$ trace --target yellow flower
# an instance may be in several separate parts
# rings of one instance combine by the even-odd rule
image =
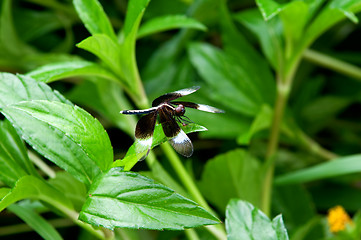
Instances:
[[[327,218],[330,229],[331,232],[334,233],[341,231],[345,229],[347,224],[352,224],[352,221],[347,213],[342,206],[336,206],[330,209],[329,209]]]

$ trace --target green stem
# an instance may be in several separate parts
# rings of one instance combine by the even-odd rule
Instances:
[[[169,144],[168,142],[161,144],[162,151],[163,150],[170,162],[178,177],[194,200],[200,204],[204,209],[214,214],[214,211],[209,206],[198,189],[193,180],[184,167],[180,160],[178,156]],[[209,225],[211,226],[206,226],[206,229],[219,239],[226,239],[226,235],[224,229],[219,226]]]
[[[31,151],[28,151],[28,154],[31,161],[43,172],[50,178],[55,178],[56,176],[56,172],[52,169],[41,159]]]
[[[28,225],[29,224],[21,223],[23,224],[18,224],[0,227],[0,236],[10,235],[34,231],[35,230]],[[74,226],[74,223],[67,218],[63,218],[59,219],[56,219],[48,220],[48,224],[49,223],[56,228],[58,228]]]
[[[81,227],[89,232],[93,235],[100,239],[112,239],[114,238],[112,233],[110,234],[106,231],[97,230],[95,229],[90,225],[79,220],[78,221],[79,213],[73,210],[69,209],[64,206],[57,205],[56,207],[60,210],[77,225]]]
[[[266,167],[266,171],[263,186],[263,192],[262,190],[263,195],[261,204],[261,208],[263,212],[269,216],[270,214],[270,210],[272,190],[273,179],[274,173],[274,155],[278,147],[280,129],[289,92],[289,87],[284,85],[283,81],[279,80],[278,83],[277,93],[277,97],[275,107],[269,142],[267,148],[266,157],[266,161],[265,165]]]
[[[184,230],[185,232],[185,234],[189,240],[199,240],[199,238],[195,230],[193,229],[188,229]]]
[[[310,49],[306,49],[303,54],[304,59],[314,63],[321,66],[328,68],[345,75],[358,80],[361,81],[361,68],[343,61],[337,59],[330,56]]]

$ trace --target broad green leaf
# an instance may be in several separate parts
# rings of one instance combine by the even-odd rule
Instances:
[[[38,176],[37,172],[32,164],[29,159],[27,153],[25,146],[15,130],[7,120],[0,121],[0,179],[0,180],[10,187],[13,187],[16,181],[22,177],[26,175],[31,175]]]
[[[150,179],[133,172],[124,172],[119,168],[112,168],[107,172],[99,176],[93,184],[89,192],[89,196],[80,213],[79,219],[96,226],[102,226],[106,228],[113,229],[116,227],[122,227],[139,229],[140,228],[160,230],[164,229],[179,230],[186,228],[219,223],[218,219],[203,209],[196,203],[179,195],[172,190],[162,185],[156,183]]]
[[[179,28],[189,28],[196,29],[204,31],[207,29],[204,25],[196,20],[183,15],[170,15],[166,16],[163,16],[155,18],[152,19],[141,25],[137,35],[137,38],[141,38],[149,35],[163,31]]]
[[[209,97],[216,102],[219,102],[229,106],[233,110],[240,113],[248,115],[254,115],[259,111],[260,105],[264,102],[259,91],[254,87],[254,79],[252,79],[253,82],[249,82],[250,80],[246,74],[246,69],[239,65],[240,64],[221,50],[206,43],[192,43],[188,49],[191,61],[201,76],[215,91]],[[230,101],[234,104],[229,105]]]
[[[11,190],[11,188],[7,188],[3,187],[1,188],[0,189],[0,200],[8,194]]]
[[[48,240],[61,240],[63,239],[53,226],[42,217],[33,210],[17,204],[13,204],[7,207],[7,209],[12,212],[20,218],[28,225],[38,233],[43,239]]]
[[[137,162],[148,150],[149,149],[142,147],[144,146],[140,144],[138,139],[136,139],[132,146],[128,149],[126,156],[121,160],[119,160],[113,163],[113,167],[118,166],[122,166],[126,170],[130,170]],[[161,144],[166,141],[167,141],[167,137],[164,134],[161,124],[156,124],[153,136],[151,149]],[[194,123],[190,123],[182,127],[181,125],[181,127],[186,134],[193,132],[205,131],[207,130],[205,127],[198,125]]]
[[[80,211],[81,208],[85,201],[85,199],[87,195],[87,190],[85,185],[81,182],[80,182],[67,172],[62,171],[58,171],[57,173],[56,171],[56,177],[48,180],[48,183],[58,190],[63,193],[65,197],[71,201],[75,209],[75,210]]]
[[[98,57],[117,75],[122,78],[124,74],[121,68],[121,50],[118,44],[113,39],[108,36],[104,34],[95,34],[87,38],[81,42],[77,44],[77,47],[81,48],[88,51],[92,53]]]
[[[59,62],[48,64],[40,67],[26,74],[26,75],[35,79],[39,82],[44,82],[49,83],[61,79],[70,77],[83,76],[88,76],[86,75],[102,77],[114,81],[118,81],[118,78],[111,72],[107,69],[98,64],[91,62],[83,60],[72,60],[74,61]]]
[[[222,212],[224,212],[228,203],[231,198],[238,198],[249,201],[256,205],[260,204],[262,176],[262,170],[259,161],[243,150],[238,149],[217,156],[207,162],[198,185],[201,191],[208,201],[217,207]]]
[[[100,123],[85,111],[75,105],[75,107],[57,102],[39,100],[35,101],[27,101],[8,106],[1,111],[21,133],[23,138],[37,151],[56,164],[70,173],[79,180],[88,185],[91,183],[92,179],[102,171],[109,168],[113,160],[112,148],[108,136]]]
[[[255,34],[259,41],[263,52],[266,57],[271,64],[275,69],[279,68],[282,57],[283,51],[282,40],[281,35],[282,37],[281,29],[282,31],[281,21],[275,18],[266,22],[262,17],[258,10],[259,9],[250,9],[248,10],[242,11],[234,15],[234,19],[238,21],[250,30],[254,34]]]
[[[43,180],[33,176],[24,176],[16,182],[15,186],[11,190],[8,194],[4,196],[0,202],[0,212],[11,204],[24,199],[28,198],[32,199],[41,200],[51,205],[56,208],[61,209],[65,208],[69,209],[73,208],[71,203],[68,199],[64,197],[63,193],[59,191],[52,187]]]
[[[99,34],[104,34],[106,35],[115,41],[116,40],[116,36],[113,29],[111,24],[107,16],[98,0],[73,0],[73,3],[78,14],[80,18],[85,25],[85,26],[92,35]]]
[[[233,77],[238,77],[238,80],[234,80],[238,85],[242,92],[246,92],[250,96],[257,102],[272,104],[274,103],[275,95],[275,80],[268,63],[265,58],[261,56],[257,50],[252,46],[236,27],[232,20],[227,8],[227,6],[224,1],[221,7],[221,24],[223,48],[226,55],[234,65],[232,68],[226,68],[225,71],[229,71]]]
[[[227,239],[232,240],[236,240],[240,239],[245,240],[259,239],[276,240],[289,240],[288,236],[287,231],[283,223],[282,216],[280,215],[276,216],[272,221],[263,213],[248,202],[236,199],[232,199],[227,206],[226,215],[226,223]]]
[[[352,155],[336,159],[329,162],[319,164],[315,166],[282,175],[276,178],[275,183],[280,185],[285,184],[289,184],[302,183],[317,180],[333,177],[340,176],[348,174],[360,172],[361,170],[361,155],[357,154],[358,155]]]
[[[42,100],[57,101],[65,103],[72,105],[69,101],[64,98],[61,94],[56,91],[51,90],[49,86],[44,83],[38,82],[31,78],[23,75],[15,75],[8,73],[0,73],[0,108],[9,105],[17,103],[21,101],[38,100]]]
[[[76,103],[98,112],[99,113],[110,122],[118,127],[123,131],[129,135],[133,137],[134,135],[134,131],[137,119],[133,116],[121,114],[119,112],[125,109],[131,109],[132,107],[125,95],[120,85],[114,82],[108,81],[103,81],[103,79],[97,78],[91,80],[85,80],[72,89],[69,94],[66,95],[67,98]]]

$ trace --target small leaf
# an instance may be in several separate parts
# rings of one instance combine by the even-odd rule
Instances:
[[[91,62],[83,60],[72,60],[74,61],[59,62],[48,64],[40,67],[26,74],[26,75],[35,79],[39,82],[44,82],[49,83],[61,79],[70,77],[83,76],[88,76],[86,75],[103,77],[104,78],[115,81],[118,81],[118,78],[111,72],[107,69],[98,64]]]
[[[300,170],[280,176],[276,178],[275,183],[280,185],[287,184],[302,183],[317,180],[333,177],[340,176],[348,174],[360,172],[361,170],[361,154],[356,155],[352,155],[336,159],[329,162],[319,164],[315,166]]]
[[[35,101],[27,101],[8,106],[2,110],[3,114],[8,118],[21,133],[23,138],[37,151],[56,164],[69,172],[79,180],[89,185],[92,179],[101,171],[109,168],[113,160],[112,148],[108,136],[100,123],[85,111],[78,107],[75,107],[61,103],[41,100]]]
[[[124,75],[121,68],[121,51],[118,44],[112,39],[108,36],[104,34],[96,34],[87,38],[81,42],[77,44],[77,47],[81,48],[88,51],[92,53],[98,57],[116,74],[120,77],[123,77]]]
[[[224,212],[227,204],[231,198],[240,198],[251,202],[256,205],[260,205],[262,176],[263,173],[259,161],[243,150],[238,149],[217,156],[207,162],[198,185],[201,191],[209,202],[215,205],[220,211]]]
[[[256,3],[263,16],[266,21],[269,20],[275,16],[280,12],[282,11],[283,7],[283,5],[276,2],[277,1],[271,0],[256,0]]]
[[[64,196],[62,192],[60,192],[46,183],[44,180],[37,178],[33,176],[24,176],[16,182],[15,186],[11,190],[8,194],[4,196],[0,202],[0,212],[11,204],[23,199],[29,198],[32,199],[41,200],[55,207],[65,207],[71,209],[73,209],[71,202],[66,198]]]
[[[136,163],[148,150],[149,149],[144,149],[143,145],[140,144],[138,139],[136,139],[132,146],[128,149],[126,156],[121,160],[119,160],[113,163],[113,166],[124,166],[125,171],[126,170],[130,170]],[[154,131],[151,149],[161,144],[166,141],[167,141],[167,137],[164,134],[161,124],[157,124]],[[190,123],[182,127],[181,125],[181,127],[186,134],[193,132],[205,131],[207,130],[205,127],[198,125],[194,123]]]
[[[130,172],[124,172],[119,168],[112,168],[106,173],[99,175],[89,191],[89,196],[80,213],[79,219],[93,225],[100,226],[111,229],[118,227],[134,228],[137,229],[141,228],[158,230],[167,229],[176,230],[210,224],[218,224],[219,220],[199,206],[198,204],[177,194],[172,190],[136,173]]]
[[[248,130],[240,135],[237,139],[237,143],[242,145],[245,144],[249,144],[250,141],[253,136],[253,135],[262,130],[266,129],[270,126],[271,126],[273,115],[272,109],[267,105],[263,105],[259,112],[256,116]]]
[[[206,31],[206,26],[196,20],[183,15],[170,15],[168,16],[163,16],[155,18],[152,19],[141,25],[141,26],[138,32],[137,38],[141,38],[149,35],[163,31],[179,28],[188,28],[202,30],[202,31]]]
[[[0,179],[0,180],[10,187],[13,187],[16,181],[22,177],[26,175],[30,175],[39,176],[29,159],[27,153],[26,149],[24,144],[18,135],[15,130],[7,120],[0,121]]]
[[[7,209],[12,212],[20,218],[33,229],[44,239],[47,240],[61,240],[63,239],[53,226],[42,217],[33,210],[30,209],[17,204],[13,204],[7,207]]]
[[[226,221],[227,239],[232,240],[245,239],[256,239],[279,240],[288,240],[288,235],[285,227],[283,223],[282,216],[277,216],[271,221],[266,215],[249,203],[241,200],[236,199],[232,199],[229,203],[227,207],[226,214]]]
[[[124,28],[123,28],[122,32],[124,39],[131,38],[132,38],[132,41],[135,41],[136,32],[137,32],[139,25],[145,10],[148,5],[150,1],[151,0],[130,0],[128,3],[128,7],[126,17],[124,24]]]
[[[37,100],[42,100],[57,101],[65,103],[72,105],[69,101],[64,98],[61,94],[56,91],[51,90],[49,86],[44,83],[40,82],[39,83],[30,77],[22,75],[15,75],[8,73],[0,73],[0,109],[5,106],[17,103],[22,101]]]
[[[99,34],[104,34],[111,38],[111,39],[116,40],[115,34],[111,24],[107,16],[98,0],[73,0],[73,3],[78,14],[80,18],[83,22],[88,30],[92,35]]]

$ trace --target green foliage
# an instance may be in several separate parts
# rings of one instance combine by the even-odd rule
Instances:
[[[136,173],[128,172],[124,172],[119,168],[113,168],[97,178],[89,191],[89,196],[86,201],[80,214],[80,219],[97,226],[102,226],[111,229],[115,227],[158,229],[158,230],[165,229],[179,230],[206,224],[214,224],[220,221],[200,207],[196,203],[185,198],[170,189]]]
[[[284,225],[283,220],[281,215],[276,216],[272,221],[263,213],[258,209],[251,204],[241,200],[236,199],[232,199],[227,206],[226,215],[226,221],[227,235],[228,239],[262,239],[289,240],[288,236],[287,231]]]
[[[360,137],[359,115],[361,69],[357,67],[361,62],[356,52],[358,45],[358,14],[361,10],[361,0],[309,0],[287,1],[266,0],[246,1],[203,0],[189,1],[141,0],[117,1],[79,0],[68,1],[54,0],[17,1],[3,0],[0,7],[0,210],[7,208],[45,239],[62,239],[60,235],[48,221],[50,216],[67,218],[87,232],[73,238],[89,238],[88,233],[99,239],[133,239],[153,238],[228,239],[289,239],[327,239],[360,239],[360,214],[354,214],[352,225],[335,234],[330,232],[324,215],[331,206],[342,204],[350,214],[360,209],[361,194],[357,186],[360,179],[359,148]],[[133,139],[138,116],[119,114],[121,110],[150,108],[151,100],[165,93],[192,86],[201,86],[200,90],[183,100],[212,105],[225,110],[226,114],[213,114],[187,108],[186,114],[192,122],[180,126],[189,136],[194,145],[194,155],[184,163],[168,144],[160,124],[156,124],[151,150],[145,161],[137,162],[149,150]],[[315,63],[332,71],[319,71]],[[8,226],[0,226],[0,237],[5,231]],[[28,154],[28,147],[40,155]],[[146,177],[134,172],[141,169]],[[181,230],[192,228],[184,232],[166,230]],[[147,230],[163,230],[155,233]]]

